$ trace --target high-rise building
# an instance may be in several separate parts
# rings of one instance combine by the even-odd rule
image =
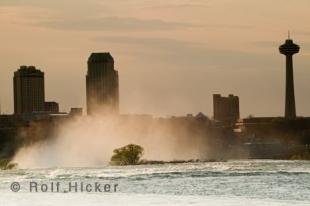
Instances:
[[[44,88],[44,73],[33,66],[21,66],[14,74],[13,83],[14,81],[14,113],[18,115],[23,114],[29,114],[35,112],[44,111],[44,101],[45,97]]]
[[[293,40],[288,37],[284,44],[279,47],[279,49],[280,53],[285,55],[286,57],[286,83],[285,104],[285,118],[288,119],[295,119],[296,117],[296,110],[295,101],[294,88],[293,67],[293,55],[299,52],[300,48],[298,45],[293,43]]]
[[[117,114],[119,111],[119,95],[118,72],[114,68],[114,60],[110,53],[92,53],[88,60],[88,69],[86,77],[86,84],[87,106],[87,113],[91,115],[99,112]]]
[[[218,121],[227,122],[233,122],[237,121],[240,117],[239,106],[239,100],[238,96],[235,96],[231,94],[227,97],[223,97],[219,94],[214,94],[213,97],[213,101],[214,119]]]

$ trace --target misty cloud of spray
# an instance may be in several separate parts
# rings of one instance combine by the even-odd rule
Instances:
[[[73,167],[102,166],[108,164],[114,149],[118,148],[131,143],[140,145],[146,150],[143,159],[154,160],[183,160],[204,158],[207,150],[206,136],[199,134],[191,133],[187,124],[174,124],[172,119],[154,119],[149,116],[133,115],[123,115],[119,116],[103,115],[96,116],[84,116],[73,118],[56,127],[56,132],[45,141],[40,141],[20,149],[15,156],[13,161],[17,163],[20,168],[57,167]]]

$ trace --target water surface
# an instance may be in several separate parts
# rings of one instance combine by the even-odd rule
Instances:
[[[310,161],[287,161],[265,160],[237,160],[239,161],[218,162],[173,164],[129,166],[122,167],[112,166],[106,166],[95,168],[59,168],[37,169],[21,169],[6,171],[0,171],[0,205],[11,206],[29,205],[36,206],[49,205],[53,206],[110,205],[248,205],[310,205]],[[95,183],[117,185],[117,192],[81,192],[79,187],[78,192],[72,191],[68,193],[68,183],[96,184]],[[58,192],[53,191],[43,192],[29,192],[29,184],[33,181],[42,184],[49,184],[53,182],[60,182],[62,189]],[[19,192],[12,192],[10,188],[12,182],[20,182],[21,188]]]

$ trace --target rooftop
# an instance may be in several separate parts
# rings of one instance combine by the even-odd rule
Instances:
[[[25,66],[23,65],[13,74],[18,75],[41,75],[39,76],[44,75],[44,73],[38,69],[37,70],[35,66]]]
[[[88,61],[89,62],[104,62],[109,63],[107,62],[114,63],[114,59],[113,58],[109,52],[105,52],[103,53],[92,53],[89,58]]]

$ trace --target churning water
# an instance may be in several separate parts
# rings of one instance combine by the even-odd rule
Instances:
[[[46,206],[67,206],[72,205],[76,206],[87,205],[170,205],[271,205],[310,205],[310,161],[287,161],[265,160],[235,160],[237,161],[219,162],[195,163],[150,165],[127,166],[122,167],[108,166],[93,168],[60,168],[38,169],[23,169],[0,171],[0,206]],[[112,187],[110,192],[86,191],[79,188],[81,183],[93,185],[97,182],[103,185],[108,184]],[[11,192],[11,182],[18,182],[21,189],[17,192]],[[60,182],[60,191],[51,191],[51,182]],[[30,191],[30,182],[37,182],[38,192]],[[69,183],[73,185],[78,182],[77,192],[68,190]],[[42,192],[39,185],[47,184],[47,192]],[[116,184],[116,192],[112,191]]]

